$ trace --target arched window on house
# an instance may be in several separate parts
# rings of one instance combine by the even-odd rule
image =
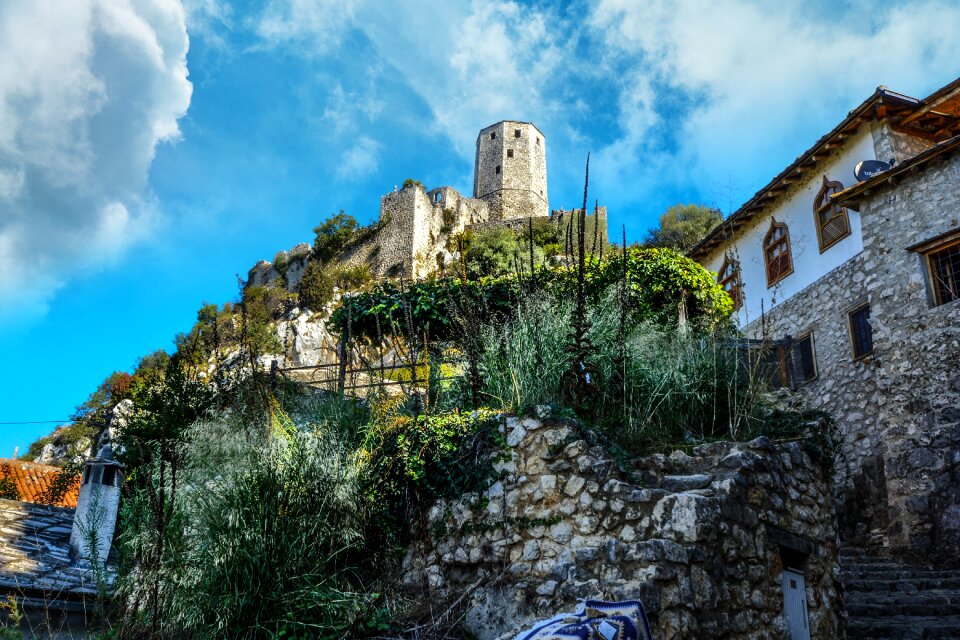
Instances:
[[[764,239],[764,253],[768,286],[771,287],[790,274],[793,270],[789,237],[788,229],[786,224],[777,222],[775,219],[771,219],[771,226]]]
[[[717,280],[719,285],[728,293],[733,301],[734,309],[739,309],[742,304],[742,286],[740,280],[740,271],[739,262],[727,254],[719,271]]]
[[[822,186],[815,199],[813,205],[817,229],[820,252],[823,252],[850,234],[849,216],[846,209],[830,199],[831,195],[843,190],[843,183],[828,180],[824,175]]]

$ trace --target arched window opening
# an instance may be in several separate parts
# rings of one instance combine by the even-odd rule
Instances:
[[[740,280],[740,271],[739,262],[733,259],[729,254],[725,256],[724,262],[719,271],[717,280],[719,285],[726,291],[733,301],[734,309],[739,309],[742,304],[742,288]]]
[[[793,270],[788,230],[787,225],[772,219],[770,228],[764,239],[764,252],[768,287],[772,286],[790,274]]]
[[[814,209],[820,252],[823,252],[850,234],[849,217],[846,209],[830,199],[831,195],[843,190],[843,183],[828,180],[824,175],[822,186],[814,201]]]

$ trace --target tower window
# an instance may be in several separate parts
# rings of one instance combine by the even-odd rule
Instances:
[[[495,169],[495,173],[498,174],[502,173],[501,172],[501,166],[499,165],[497,165]]]
[[[115,486],[116,482],[116,468],[111,466],[104,468],[103,475],[102,484],[108,486]]]
[[[777,222],[772,218],[770,228],[765,237],[763,242],[768,288],[772,286],[793,272],[788,229],[786,224]]]
[[[538,136],[536,139],[536,143],[539,147],[540,143],[540,139]]]
[[[495,139],[496,137],[496,132],[491,132],[490,135],[490,139]]]
[[[521,136],[521,130],[519,129],[515,129],[514,134],[515,138],[520,138]]]
[[[514,150],[512,149],[508,149],[507,152],[507,157],[509,158],[513,158],[514,156]]]
[[[856,309],[848,314],[848,322],[851,340],[852,351],[854,359],[859,359],[873,353],[872,330],[872,326],[870,322],[870,307],[868,303]]]
[[[814,210],[817,228],[819,245],[821,253],[850,234],[849,221],[846,209],[830,200],[830,196],[844,189],[842,183],[828,180],[824,175],[822,186],[814,201]]]

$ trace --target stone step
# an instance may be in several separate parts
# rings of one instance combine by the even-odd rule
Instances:
[[[850,640],[877,640],[882,639],[911,640],[960,640],[960,616],[941,616],[933,617],[911,616],[894,616],[879,620],[863,618],[859,619],[850,618],[847,636]]]
[[[948,590],[960,590],[960,576],[945,578],[920,578],[916,577],[887,579],[882,580],[870,579],[844,578],[844,585],[847,593],[876,593],[891,592],[908,593],[933,589]]]
[[[904,564],[886,556],[881,550],[848,548],[841,552],[840,564],[845,593],[845,603],[848,615],[848,637],[852,640],[889,639],[904,640],[947,639],[960,640],[960,571],[939,569],[931,565]]]
[[[840,573],[844,581],[857,580],[887,580],[910,579],[940,579],[945,580],[954,579],[960,576],[956,571],[948,571],[928,569],[918,569],[903,568],[899,569],[892,569],[880,571],[867,571],[845,570]]]
[[[877,620],[900,616],[924,616],[928,617],[951,616],[960,616],[960,603],[953,603],[933,597],[915,599],[905,598],[898,602],[894,601],[880,603],[848,601],[846,607],[850,619],[872,619]]]

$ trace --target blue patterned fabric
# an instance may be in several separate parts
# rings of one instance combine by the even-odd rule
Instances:
[[[608,602],[593,600],[586,600],[578,612],[571,614],[561,614],[538,624],[533,628],[517,635],[514,640],[654,640],[642,603],[638,601]]]

